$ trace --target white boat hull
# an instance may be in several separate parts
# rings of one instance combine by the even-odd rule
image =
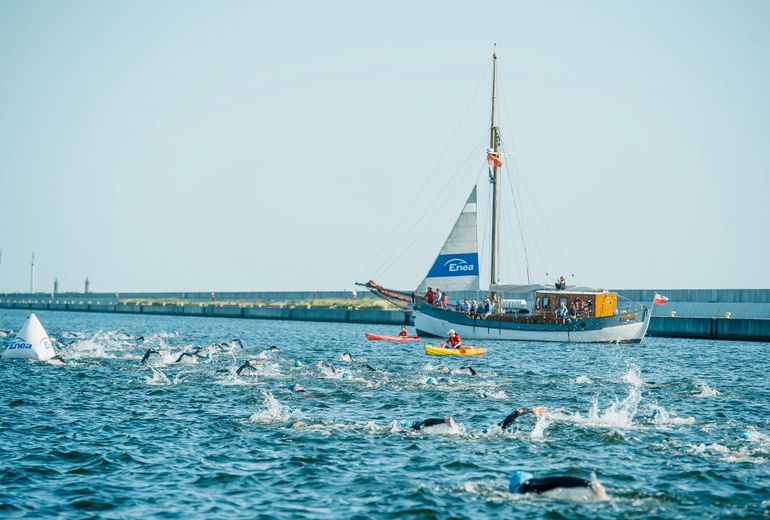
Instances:
[[[464,340],[495,340],[528,341],[591,343],[609,343],[624,342],[631,343],[640,342],[646,333],[649,324],[650,312],[645,320],[616,326],[593,330],[552,331],[536,330],[516,330],[501,328],[475,327],[457,323],[453,323],[414,310],[414,323],[419,335],[431,335],[441,337],[446,337],[450,329],[454,329]]]

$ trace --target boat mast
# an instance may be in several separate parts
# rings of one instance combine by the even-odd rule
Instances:
[[[498,187],[499,167],[495,161],[491,167],[490,176],[490,181],[492,185],[491,255],[491,273],[490,284],[494,285],[498,283],[498,219],[499,194]],[[492,105],[490,135],[490,152],[495,158],[499,157],[499,133],[498,129],[495,125],[496,80],[496,52],[493,51]],[[493,299],[495,294],[491,293]]]

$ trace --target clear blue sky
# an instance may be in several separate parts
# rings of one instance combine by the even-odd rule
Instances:
[[[49,291],[58,276],[62,290],[80,290],[87,275],[96,291],[349,289],[357,277],[401,288],[415,287],[428,269],[484,164],[483,139],[488,125],[491,48],[496,41],[500,63],[500,126],[515,171],[533,282],[573,272],[577,282],[603,287],[770,287],[768,229],[770,222],[770,3],[765,1],[591,2],[131,2],[20,1],[0,3],[0,191],[2,195],[0,291],[27,290],[31,251],[38,252],[37,287]],[[503,281],[526,282],[521,239],[509,205],[503,222]],[[488,198],[482,174],[480,202]],[[391,235],[395,244],[376,254]]]

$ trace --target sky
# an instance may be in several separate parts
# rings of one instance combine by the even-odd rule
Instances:
[[[479,181],[480,225],[488,222],[485,152],[489,131],[492,49],[496,43],[498,59],[498,123],[507,155],[502,181],[501,282],[527,283],[551,281],[564,274],[570,283],[615,288],[770,288],[770,204],[770,3],[763,1],[412,2],[68,1],[0,2],[0,240],[0,292],[29,291],[30,254],[37,253],[36,289],[50,292],[57,277],[62,291],[80,291],[87,276],[93,291],[188,291],[347,290],[370,277],[389,287],[414,289],[427,272],[474,184]],[[489,262],[489,232],[479,231],[482,262]],[[482,286],[490,274],[482,268]]]

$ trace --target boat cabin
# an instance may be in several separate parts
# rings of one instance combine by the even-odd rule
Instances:
[[[602,317],[611,316],[617,313],[617,293],[605,291],[547,290],[535,291],[535,298],[533,304],[532,313],[536,315],[553,316],[557,311],[563,301],[570,315],[581,317]]]

